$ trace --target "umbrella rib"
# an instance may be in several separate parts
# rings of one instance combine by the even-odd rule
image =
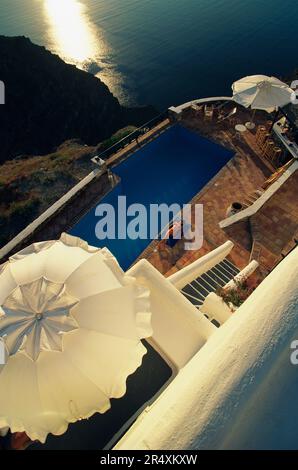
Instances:
[[[70,363],[79,373],[81,375],[84,377],[98,389],[104,396],[107,400],[108,401],[110,402],[110,399],[108,395],[101,389],[99,385],[94,382],[88,375],[86,375],[85,371],[82,370],[74,363],[69,354],[67,351],[64,351],[64,355]]]

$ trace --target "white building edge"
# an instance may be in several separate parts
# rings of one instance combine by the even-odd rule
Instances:
[[[150,287],[152,299],[153,323],[154,334],[152,340],[165,358],[176,367],[176,376],[151,405],[147,407],[113,449],[118,450],[153,449],[298,449],[297,423],[298,419],[297,395],[298,391],[298,367],[291,363],[291,343],[298,338],[298,249],[295,249],[259,286],[244,303],[220,328],[216,328],[193,306],[180,294],[169,279],[165,279],[146,261],[138,262],[129,272]],[[178,276],[190,276],[190,270],[200,271],[209,269],[210,263],[214,264],[231,249],[231,241],[179,272]],[[220,311],[217,301],[213,304],[210,305]]]

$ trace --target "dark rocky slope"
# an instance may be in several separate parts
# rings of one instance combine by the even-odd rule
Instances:
[[[11,38],[0,36],[0,79],[5,83],[6,91],[6,104],[0,106],[0,163],[13,158],[20,154],[31,154],[35,155],[48,153],[63,142],[69,139],[76,138],[89,145],[94,145],[107,138],[117,130],[129,124],[139,125],[154,117],[156,111],[151,107],[129,109],[122,107],[106,86],[99,79],[64,62],[57,56],[52,54],[44,48],[33,44],[30,40],[24,37],[15,37]]]

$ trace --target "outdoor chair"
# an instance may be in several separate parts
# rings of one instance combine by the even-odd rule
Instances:
[[[203,108],[203,105],[199,105],[195,103],[194,102],[191,106],[191,110],[193,111],[195,115],[200,114]]]
[[[220,112],[224,107],[230,103],[230,100],[227,100],[222,102],[222,101],[214,103],[216,104],[215,109],[219,114]]]
[[[205,118],[207,118],[212,119],[213,117],[214,109],[212,105],[211,106],[205,105],[204,112]]]
[[[235,116],[237,112],[237,107],[234,107],[230,112],[222,114],[218,117],[218,122],[222,122],[228,119],[230,119],[234,117],[235,117]]]

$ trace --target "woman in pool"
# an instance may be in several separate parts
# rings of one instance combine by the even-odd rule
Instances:
[[[183,220],[176,220],[170,224],[169,228],[164,237],[166,241],[165,240],[166,245],[172,248],[175,246],[178,241],[182,238],[183,228]]]

